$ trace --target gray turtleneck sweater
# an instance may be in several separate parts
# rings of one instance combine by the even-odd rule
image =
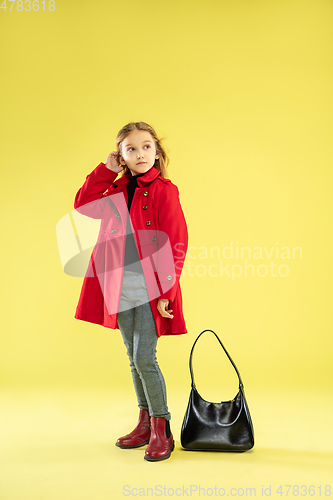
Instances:
[[[125,255],[124,266],[125,270],[133,271],[139,273],[143,273],[139,255],[136,247],[133,235],[131,231],[130,221],[128,215],[127,222],[127,231],[125,251]],[[136,175],[132,175],[130,183],[127,185],[128,201],[128,214],[129,214],[135,190],[137,187],[137,178],[141,176],[145,175],[146,172]]]

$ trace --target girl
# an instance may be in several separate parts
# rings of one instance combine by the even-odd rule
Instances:
[[[128,355],[139,408],[139,419],[133,431],[117,440],[116,445],[121,448],[135,448],[148,444],[143,458],[150,461],[159,461],[169,458],[174,448],[174,441],[170,426],[171,415],[168,409],[165,382],[156,358],[157,339],[163,335],[174,335],[187,333],[182,307],[182,295],[179,281],[188,245],[188,235],[186,221],[180,204],[178,188],[167,178],[166,170],[169,160],[153,128],[145,122],[131,122],[120,130],[116,139],[117,151],[110,152],[105,163],[101,163],[86,177],[86,181],[76,194],[74,208],[90,217],[101,219],[100,231],[83,283],[75,318],[120,330]]]

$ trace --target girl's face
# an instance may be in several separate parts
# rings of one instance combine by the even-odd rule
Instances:
[[[122,163],[126,163],[132,175],[140,174],[149,170],[154,164],[157,156],[155,143],[150,133],[142,130],[134,130],[123,140],[121,148],[123,158]]]

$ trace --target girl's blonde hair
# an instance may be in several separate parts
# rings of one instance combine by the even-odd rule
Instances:
[[[158,139],[157,135],[153,127],[148,124],[144,122],[130,122],[121,129],[118,133],[116,139],[116,145],[119,156],[121,156],[121,146],[123,141],[129,133],[135,130],[143,130],[149,132],[153,139],[156,147],[156,152],[159,156],[159,159],[155,159],[155,162],[153,166],[161,172],[161,177],[168,178],[166,169],[169,163],[169,159],[161,143],[162,139]],[[125,169],[121,172],[121,176],[131,172],[126,164]]]

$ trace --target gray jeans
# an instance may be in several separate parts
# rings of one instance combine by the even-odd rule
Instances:
[[[155,322],[150,303],[144,275],[140,273],[124,270],[118,317],[118,323],[128,355],[139,408],[148,410],[150,415],[156,417],[163,417],[170,421],[172,415],[168,412],[165,381],[156,358],[157,336]]]

